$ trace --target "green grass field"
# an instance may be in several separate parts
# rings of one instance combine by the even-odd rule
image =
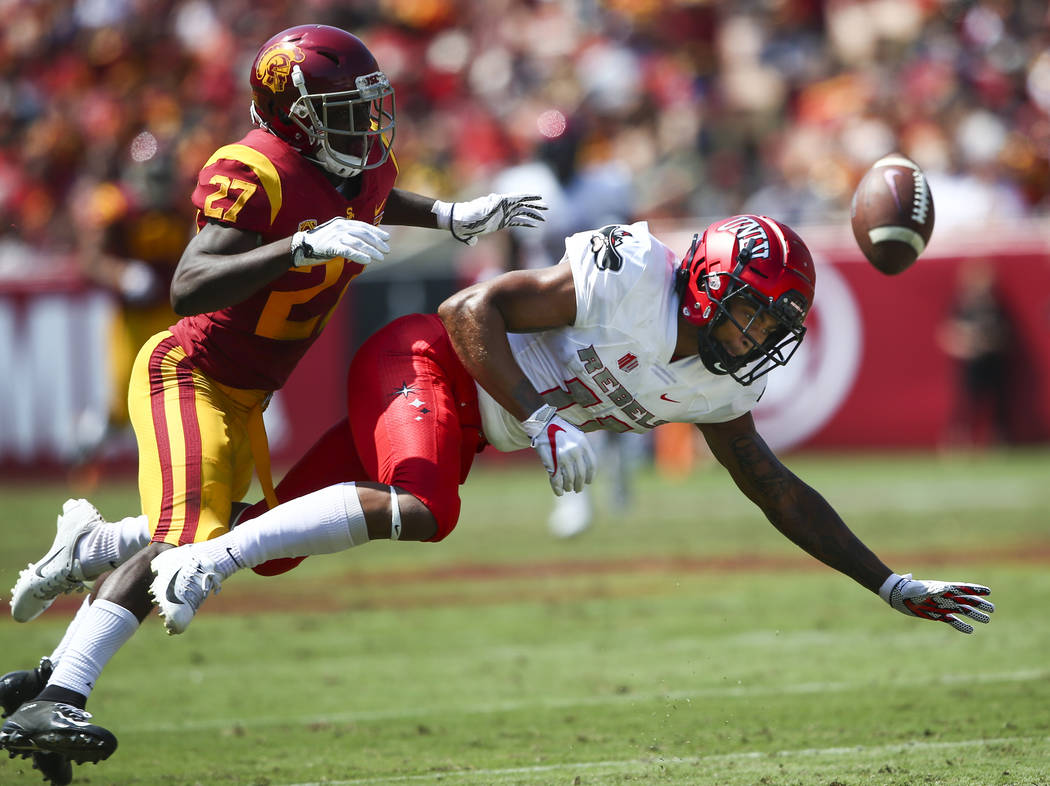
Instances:
[[[966,637],[943,625],[903,617],[851,581],[814,562],[779,535],[714,466],[673,483],[643,472],[630,511],[602,511],[591,532],[568,542],[547,535],[550,489],[535,467],[478,468],[464,490],[464,512],[456,532],[443,544],[377,544],[309,561],[288,576],[270,579],[240,573],[207,603],[186,635],[170,638],[154,617],[110,664],[89,704],[96,721],[116,732],[121,747],[106,763],[76,767],[76,783],[93,784],[670,784],[866,786],[1050,784],[1050,628],[1045,605],[1050,597],[1050,450],[947,459],[913,455],[792,457],[788,465],[829,498],[858,534],[896,570],[927,578],[972,580],[990,585],[998,609],[991,624]],[[2,485],[0,588],[6,593],[24,562],[37,559],[51,542],[55,513],[70,491],[61,485]],[[31,666],[56,643],[76,604],[66,599],[28,626],[0,619],[0,671]],[[92,493],[103,513],[114,518],[135,510],[135,491],[125,482]],[[27,759],[0,760],[0,784],[39,783]]]

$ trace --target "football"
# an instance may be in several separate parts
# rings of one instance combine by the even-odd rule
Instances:
[[[905,156],[895,153],[884,157],[874,163],[861,180],[854,193],[851,205],[851,224],[856,241],[864,255],[875,268],[887,275],[896,275],[910,267],[924,250],[933,230],[935,217],[933,199],[926,179],[920,167]]]

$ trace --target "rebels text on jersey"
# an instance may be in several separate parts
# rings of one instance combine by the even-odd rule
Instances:
[[[673,360],[678,333],[678,298],[673,283],[678,261],[673,252],[650,234],[646,221],[628,225],[615,225],[573,235],[566,240],[566,252],[561,264],[571,265],[576,293],[577,317],[572,327],[525,334],[508,334],[513,354],[529,380],[562,417],[586,431],[599,430],[645,432],[666,422],[710,423],[728,421],[752,410],[765,388],[764,378],[749,386],[741,385],[727,375],[714,375],[705,368],[698,355]],[[479,385],[479,398],[486,439],[497,449],[509,451],[528,447],[529,441],[518,420],[500,406]]]
[[[237,143],[219,148],[202,168],[192,199],[198,210],[198,229],[211,220],[261,234],[263,245],[313,227],[333,217],[347,217],[379,225],[398,170],[392,155],[380,168],[362,172],[360,193],[348,200],[321,172],[282,140],[256,128]],[[340,258],[308,267],[294,268],[240,303],[212,312],[183,318],[171,329],[194,365],[219,382],[236,388],[275,390],[283,385],[294,367],[319,334],[353,278],[364,268],[359,264]]]

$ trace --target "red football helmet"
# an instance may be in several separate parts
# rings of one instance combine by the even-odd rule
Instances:
[[[805,335],[804,320],[813,302],[815,282],[815,269],[810,252],[800,237],[787,226],[767,217],[754,215],[737,215],[711,224],[700,237],[696,235],[677,272],[677,285],[681,300],[681,314],[699,329],[698,335],[700,356],[708,370],[718,374],[728,374],[742,384],[747,385],[790,359]],[[711,334],[728,319],[745,334],[765,313],[773,316],[778,326],[772,335],[743,355],[733,355]],[[744,298],[754,309],[754,316],[744,325],[730,315],[729,305]]]
[[[321,25],[302,25],[282,31],[263,44],[253,61],[250,78],[253,94],[251,110],[253,122],[289,143],[308,158],[338,176],[347,177],[382,165],[388,158],[395,131],[395,115],[393,89],[368,48],[355,36],[338,28]]]

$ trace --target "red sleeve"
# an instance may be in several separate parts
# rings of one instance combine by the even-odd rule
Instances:
[[[197,185],[192,196],[193,205],[198,208],[197,221],[200,228],[209,220],[218,221],[249,231],[267,233],[280,208],[281,178],[272,162],[260,152],[242,145],[229,145],[216,152],[199,173]]]

